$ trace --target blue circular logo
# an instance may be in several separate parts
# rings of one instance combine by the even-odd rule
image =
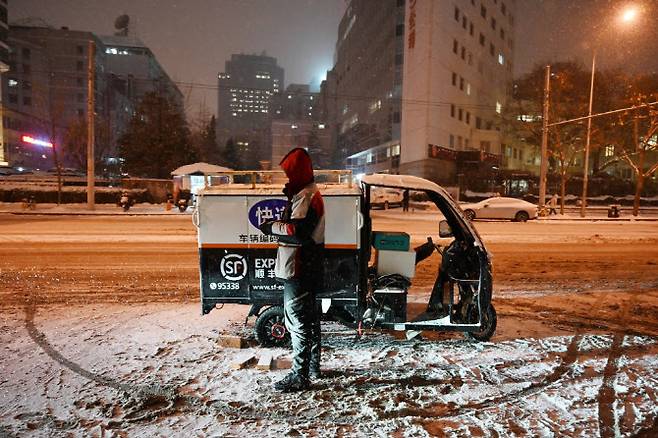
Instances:
[[[258,202],[252,206],[249,212],[249,220],[254,227],[259,228],[264,222],[274,220],[280,220],[287,204],[287,200],[277,199],[267,199]]]

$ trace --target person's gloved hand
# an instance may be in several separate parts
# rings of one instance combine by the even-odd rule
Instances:
[[[261,232],[266,235],[271,235],[272,233],[272,226],[274,222],[275,221],[267,221],[262,224],[261,223],[260,230]]]

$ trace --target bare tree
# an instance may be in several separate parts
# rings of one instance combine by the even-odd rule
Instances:
[[[83,117],[78,117],[77,119],[70,121],[64,130],[62,141],[61,150],[65,156],[68,162],[72,163],[77,169],[85,169],[87,165],[87,119]],[[94,150],[96,167],[100,167],[109,147],[110,140],[110,136],[107,122],[101,117],[97,117],[95,136],[96,137]]]
[[[628,164],[635,175],[636,183],[632,215],[637,216],[639,212],[640,202],[645,180],[655,173],[658,169],[658,109],[648,105],[647,95],[636,96],[636,103],[644,105],[633,111],[630,121],[627,116],[621,118],[619,123],[621,138],[617,144],[616,152],[622,160]]]
[[[544,68],[538,65],[534,70],[520,79],[516,85],[514,100],[509,106],[510,113],[505,115],[505,129],[508,134],[529,144],[539,145],[541,140],[541,105],[543,93]],[[555,63],[551,80],[551,96],[549,121],[565,120],[578,117],[587,112],[587,97],[583,92],[588,82],[588,74],[577,64],[571,62]],[[564,124],[550,129],[548,153],[551,160],[551,170],[560,177],[560,211],[563,215],[567,183],[576,169],[576,161],[583,150],[584,127],[580,124]],[[595,127],[594,135],[598,134]]]

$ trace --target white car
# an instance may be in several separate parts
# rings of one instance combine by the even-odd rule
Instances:
[[[520,199],[504,197],[492,197],[476,203],[465,203],[460,205],[466,218],[470,220],[477,219],[506,219],[519,222],[524,222],[530,219],[535,219],[537,216],[537,207],[536,205]]]
[[[371,207],[376,207],[386,209],[402,206],[403,196],[401,191],[395,189],[383,188],[371,188],[371,197],[370,201]]]

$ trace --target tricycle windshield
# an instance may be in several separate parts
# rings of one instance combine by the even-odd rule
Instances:
[[[437,184],[419,177],[406,175],[373,174],[363,176],[361,181],[365,188],[372,187],[379,187],[392,189],[417,191],[426,193],[428,197],[436,206],[448,222],[456,238],[471,243],[484,249],[484,246],[480,237],[473,225],[466,219],[463,212],[459,206],[452,198],[446,190]]]

